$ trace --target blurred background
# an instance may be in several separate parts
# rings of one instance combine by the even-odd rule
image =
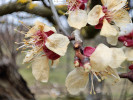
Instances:
[[[27,0],[0,0],[0,100],[133,100],[133,84],[126,79],[123,79],[118,83],[114,85],[108,79],[100,83],[94,79],[95,83],[95,89],[97,93],[96,95],[90,95],[90,85],[89,83],[85,91],[80,93],[79,95],[75,96],[70,95],[66,90],[65,85],[65,79],[67,75],[74,67],[73,60],[74,62],[74,55],[73,46],[70,44],[66,55],[60,59],[60,62],[57,68],[51,68],[50,72],[49,83],[43,83],[36,81],[32,74],[30,66],[32,64],[22,64],[23,59],[25,54],[20,51],[22,50],[16,51],[16,48],[20,46],[15,44],[14,42],[19,42],[23,40],[23,35],[13,30],[17,29],[21,31],[28,31],[19,21],[19,20],[23,21],[26,25],[31,26],[38,20],[50,26],[55,26],[58,32],[60,32],[59,27],[58,27],[51,11],[47,0],[31,0],[33,1]],[[81,35],[84,42],[84,46],[91,46],[95,47],[100,43],[104,43],[110,46],[106,43],[105,38],[98,35],[100,30],[95,30],[94,27],[88,25],[81,29]],[[67,8],[65,4],[65,0],[53,0],[57,10],[60,17],[61,22],[66,30],[70,33],[74,30],[69,26],[67,22],[67,15],[65,15]],[[128,4],[130,16],[133,17],[133,0],[128,0]],[[101,4],[100,0],[91,0],[88,4],[90,9],[97,4]],[[128,71],[128,64],[125,63],[122,68],[118,69],[120,73]],[[121,44],[118,44],[117,47],[121,47]]]

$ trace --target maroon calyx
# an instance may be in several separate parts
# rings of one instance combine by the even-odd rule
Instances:
[[[60,56],[60,55],[57,54],[47,48],[45,44],[47,39],[50,35],[54,34],[54,31],[51,30],[47,32],[41,31],[39,30],[36,34],[37,39],[36,37],[35,40],[36,41],[37,41],[35,44],[40,47],[43,46],[43,50],[47,57],[51,60],[55,60],[61,57]]]
[[[90,57],[95,50],[97,48],[89,47],[85,47],[83,52],[85,56]]]
[[[38,38],[35,38],[36,43],[35,44],[39,46],[43,46],[41,45],[45,44],[47,37],[48,37],[54,33],[52,30],[51,30],[47,32],[46,32],[39,30],[40,31],[36,31],[38,32],[34,35]]]
[[[133,31],[127,35],[121,36],[118,38],[119,41],[123,43],[126,47],[133,47]]]
[[[103,17],[99,19],[99,22],[96,26],[95,24],[95,29],[101,29],[103,25],[103,23],[104,17]]]
[[[43,50],[48,58],[51,60],[55,60],[61,57],[60,56],[60,55],[57,54],[50,50],[44,45],[43,48]]]
[[[96,26],[95,24],[95,29],[101,29],[102,28],[104,19],[106,19],[110,24],[111,22],[111,18],[108,14],[108,10],[107,7],[103,6],[102,7],[103,13],[105,13],[105,15],[99,19],[99,22]]]

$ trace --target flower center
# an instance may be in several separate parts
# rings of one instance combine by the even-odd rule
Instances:
[[[77,9],[81,9],[84,10],[85,8],[85,4],[83,3],[86,3],[82,0],[70,0],[68,4],[68,9],[69,11],[73,11]]]
[[[60,58],[60,56],[52,51],[50,50],[44,45],[43,48],[43,50],[48,58],[52,60],[56,60],[56,59]]]
[[[40,47],[41,46],[44,44],[45,44],[47,37],[48,37],[54,33],[54,32],[50,30],[51,31],[46,32],[39,30],[35,35],[35,39],[36,43],[35,44]]]
[[[104,17],[111,25],[112,23],[112,19],[110,11],[108,11],[107,7],[103,6],[102,7],[103,13],[105,13],[105,15],[103,17],[99,19],[99,23],[94,27],[97,29],[101,29],[103,25]]]

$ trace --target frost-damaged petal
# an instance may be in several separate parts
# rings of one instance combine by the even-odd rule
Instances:
[[[48,26],[45,24],[41,22],[37,21],[35,24],[35,26],[34,26],[27,32],[26,37],[29,37],[33,35],[39,30],[40,30],[40,26],[42,28],[44,32],[47,32],[51,30],[51,31],[56,32],[55,28],[53,27]]]
[[[34,55],[33,51],[30,51],[29,53],[28,51],[23,61],[23,63],[26,63],[32,60],[33,59],[33,55]]]
[[[70,94],[75,95],[79,93],[79,92],[84,90],[86,87],[89,80],[88,73],[85,73],[84,69],[81,67],[77,68],[74,69],[74,70],[69,73],[66,79],[65,86],[66,84],[67,90],[68,90]]]
[[[33,35],[39,30],[39,26],[42,26],[40,27],[44,28],[44,24],[38,21],[37,21],[33,27],[27,32],[26,37],[29,37]]]
[[[64,56],[66,52],[67,48],[67,47],[70,42],[68,38],[68,37],[65,36],[61,34],[51,34],[53,35],[49,36],[47,40],[45,46],[46,44],[46,47],[57,54],[61,56]]]
[[[88,24],[93,25],[97,25],[99,23],[99,19],[103,17],[105,14],[103,13],[102,6],[101,5],[97,5],[89,12],[88,17],[87,19],[89,20],[87,20]]]
[[[42,56],[38,57],[36,57],[33,62],[32,65],[32,73],[36,80],[43,82],[47,82],[49,77],[49,62],[47,58],[48,57]]]
[[[133,48],[125,48],[125,54],[127,58],[128,61],[133,61]]]
[[[107,0],[105,1],[110,1],[112,2],[108,5],[108,9],[112,11],[118,11],[119,10],[126,5],[127,0]]]
[[[113,16],[113,19],[112,19],[118,27],[125,26],[127,26],[125,25],[131,23],[131,19],[128,13],[125,9],[120,9],[120,10],[116,12]]]
[[[53,27],[51,27],[41,22],[37,21],[35,24],[36,28],[39,28],[40,25],[43,26],[43,31],[46,32],[53,30],[51,31],[56,32],[56,29]]]
[[[73,11],[69,14],[68,19],[68,24],[72,27],[79,29],[80,29],[85,26],[86,26],[87,22],[87,12],[84,10],[76,10],[74,11]]]
[[[120,67],[122,63],[126,60],[126,57],[123,50],[121,49],[123,48],[111,48],[111,49],[113,53],[113,57],[112,62],[108,65],[112,68],[116,68]]]
[[[102,4],[107,7],[108,7],[108,10],[115,11],[119,10],[120,9],[126,5],[127,0],[101,0]]]
[[[108,7],[110,5],[113,0],[101,0],[102,4],[106,7]]]
[[[45,24],[43,32],[44,31],[45,32],[52,31],[56,33],[56,31],[55,27],[51,27],[46,25]]]
[[[111,62],[112,60],[112,50],[105,45],[103,44],[99,44],[95,51],[94,52],[90,57],[90,63],[92,67],[92,70],[96,72],[104,71],[108,66]]]
[[[109,24],[107,20],[105,19],[104,18],[103,26],[101,30],[100,35],[107,37],[113,36],[117,36],[118,34],[118,33],[115,27]]]

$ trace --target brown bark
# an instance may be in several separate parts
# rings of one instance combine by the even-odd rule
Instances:
[[[6,58],[3,58],[0,62],[0,100],[35,100],[34,96],[29,89],[26,82],[18,72],[16,65],[12,64],[12,62],[10,62],[10,60]]]

